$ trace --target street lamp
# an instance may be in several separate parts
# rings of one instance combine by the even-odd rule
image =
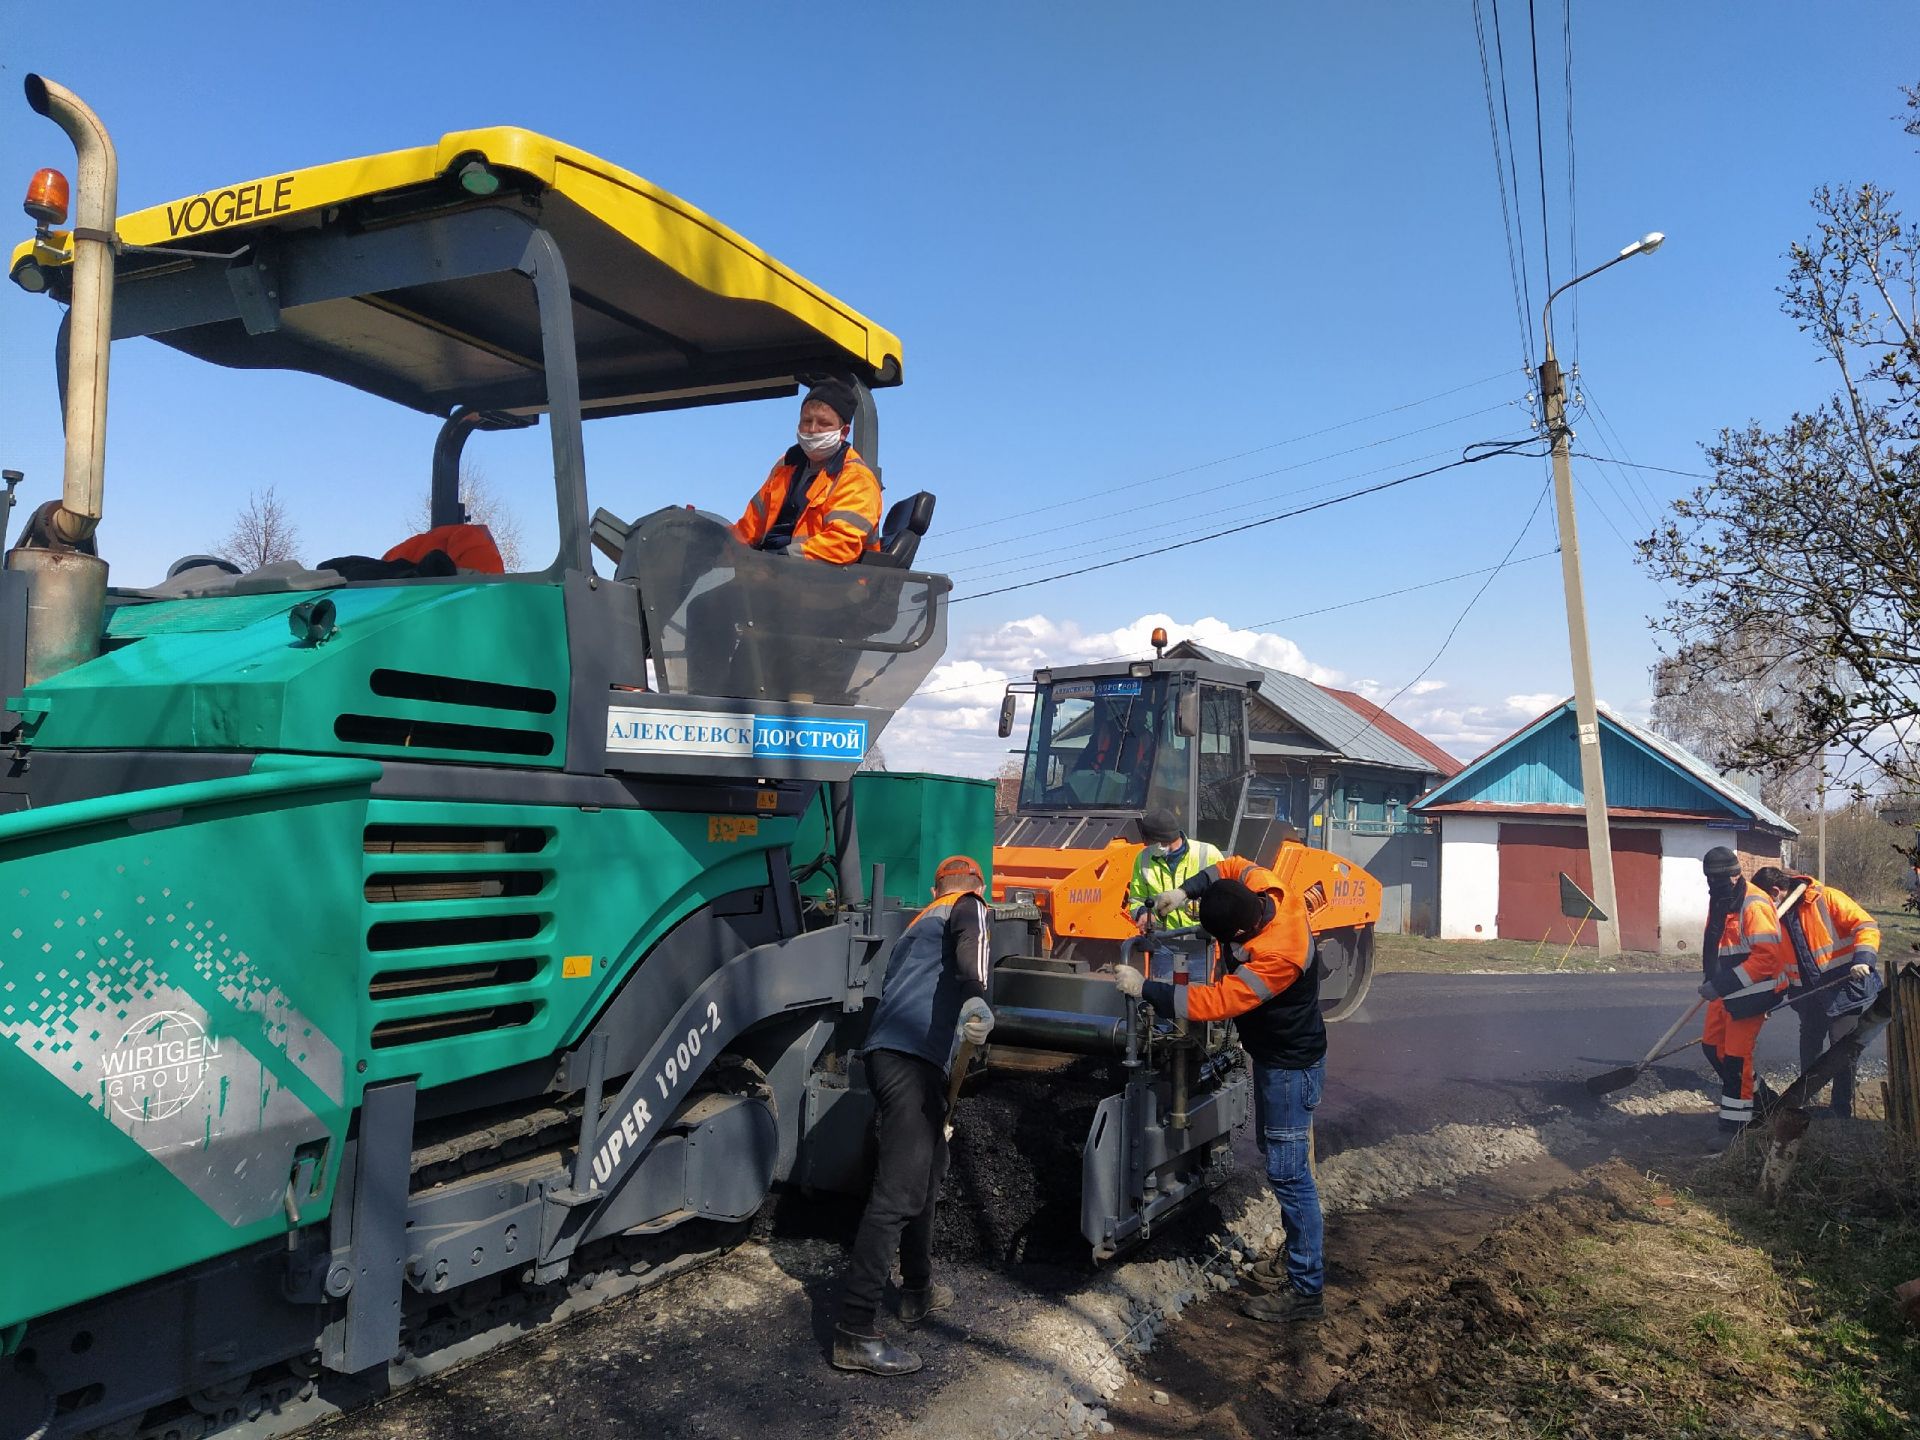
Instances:
[[[1544,414],[1552,446],[1552,464],[1573,677],[1582,790],[1584,799],[1594,903],[1604,917],[1596,921],[1598,955],[1608,959],[1620,954],[1619,915],[1615,888],[1599,730],[1593,687],[1569,454],[1570,430],[1565,421],[1565,386],[1553,345],[1550,317],[1551,304],[1560,294],[1625,259],[1657,250],[1666,236],[1653,231],[1619,251],[1618,255],[1553,289],[1543,307],[1544,354],[1540,375]]]

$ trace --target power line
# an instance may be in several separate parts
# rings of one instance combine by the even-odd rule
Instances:
[[[1520,210],[1520,189],[1517,178],[1517,170],[1504,58],[1504,48],[1497,0],[1491,0],[1496,66],[1500,81],[1501,107],[1504,124],[1507,159],[1514,201],[1514,223],[1519,236],[1520,268],[1525,302],[1529,365],[1532,370],[1535,350],[1532,328],[1533,309],[1527,268],[1524,224]]]
[[[1077,552],[1102,548],[1118,542],[1135,543],[1141,538],[1139,525],[1055,549],[1049,548],[1005,557],[950,571],[951,576],[967,575],[967,583],[977,584],[1008,574],[1023,573],[1057,563]],[[1257,499],[1217,510],[1202,522],[1182,528],[1156,531],[1160,539],[1176,539],[1203,532],[1231,513],[1267,507],[1277,499],[1302,496],[1458,452],[1451,447],[1405,457],[1359,472],[1352,472],[1321,482],[1262,496]],[[1024,564],[1010,562],[1034,561]]]
[[[1544,163],[1544,130],[1542,120],[1541,92],[1535,7],[1535,0],[1528,0],[1528,13],[1531,80],[1533,92],[1540,213],[1546,288],[1549,296],[1554,289]]]
[[[954,598],[950,605],[1034,587],[1126,564],[1247,531],[1385,491],[1423,478],[1513,452],[1530,443],[1531,439],[1513,442],[1505,448],[1490,450],[1290,510],[1222,529],[1207,535],[1147,548],[1129,555],[1099,562],[1048,576]]]
[[[1144,479],[1103,489],[1045,505],[952,528],[944,533],[953,535],[993,525],[1003,524],[1079,504],[1085,501],[1144,487],[1306,440],[1398,413],[1492,382],[1512,373],[1504,370],[1441,392],[1365,415],[1239,452]]]
[[[1499,121],[1494,101],[1492,73],[1489,64],[1484,21],[1480,0],[1473,0],[1473,14],[1498,194],[1502,213],[1503,233],[1509,264],[1510,282],[1524,358],[1530,375],[1534,369],[1530,311],[1530,304],[1523,303],[1523,275],[1520,255],[1515,246],[1514,224],[1508,197],[1507,172],[1503,165]]]
[[[1399,432],[1344,449],[1216,484],[1195,488],[1183,487],[1165,499],[1147,502],[1129,513],[1135,514],[1171,505],[1185,505],[1197,496],[1211,494],[1369,450],[1503,410],[1516,402],[1504,401],[1424,426]],[[1008,543],[1005,537],[939,553],[939,561],[944,565],[959,556],[998,548]],[[1064,530],[1069,531],[1083,525],[1096,524],[1113,517],[1110,513],[1104,512],[1094,519],[1069,523]],[[962,568],[978,568],[980,564],[998,564],[1003,557]],[[1052,533],[1056,540],[1063,531],[1057,527]],[[1061,504],[1080,504],[1080,500]],[[1061,507],[1056,505],[1042,508],[1056,509]]]
[[[1559,550],[1558,545],[1514,560],[1499,562],[1493,565],[1327,606],[1240,628],[1251,631],[1265,629],[1300,619],[1313,617],[1451,583],[1557,555]]]
[[[1704,480],[1716,480],[1716,476],[1710,473],[1690,471],[1614,458],[1610,456],[1598,456],[1583,452],[1568,452],[1575,457],[1632,469],[1672,475],[1680,477]]]
[[[1558,546],[1515,559],[1378,593],[1251,625],[1230,627],[1236,630],[1258,631],[1296,620],[1359,606],[1428,589],[1550,557],[1559,553]],[[914,698],[948,693],[1005,683],[994,679],[983,679],[918,691]],[[1098,663],[1129,658],[1125,655],[1113,655],[1090,661],[1078,661],[1074,663]]]
[[[1569,274],[1579,274],[1577,235],[1577,174],[1574,120],[1573,37],[1571,18],[1573,0],[1563,0],[1563,59],[1565,98],[1564,105],[1566,128],[1566,167],[1568,200]],[[1572,295],[1573,368],[1577,372],[1580,352],[1579,303],[1578,286]]]
[[[1348,747],[1374,728],[1380,715],[1384,715],[1397,700],[1427,675],[1442,657],[1465,620],[1501,571],[1516,563],[1511,557],[1533,525],[1551,485],[1550,479],[1542,487],[1526,520],[1500,563],[1494,567],[1451,626],[1436,652],[1418,674],[1404,684],[1383,704],[1376,707],[1376,714],[1342,744]]]

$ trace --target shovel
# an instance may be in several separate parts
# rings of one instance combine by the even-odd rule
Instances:
[[[1654,1045],[1643,1060],[1634,1065],[1619,1067],[1585,1081],[1589,1093],[1598,1096],[1608,1094],[1631,1085],[1647,1067],[1663,1056],[1662,1050],[1705,1003],[1705,999],[1697,999],[1686,1012]],[[1803,882],[1787,895],[1779,907],[1781,914],[1792,908],[1806,888]]]
[[[1631,1085],[1647,1067],[1662,1056],[1663,1049],[1707,1002],[1697,997],[1690,1006],[1656,1042],[1642,1060],[1634,1064],[1613,1069],[1588,1079],[1585,1083],[1590,1094],[1597,1096],[1604,1095]]]
[[[978,1048],[973,1042],[963,1041],[956,1055],[950,1074],[946,1099],[946,1120],[944,1128],[944,1138],[950,1142],[954,1132],[953,1115],[964,1083]]]

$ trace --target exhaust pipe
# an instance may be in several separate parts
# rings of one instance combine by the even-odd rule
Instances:
[[[26,683],[31,684],[97,656],[103,627],[107,563],[85,552],[101,519],[117,212],[117,159],[109,135],[97,115],[70,90],[32,73],[25,80],[25,97],[33,110],[60,125],[75,145],[77,168],[65,416],[65,467],[61,502],[45,512],[43,544],[17,547],[7,554],[7,567],[27,573],[29,589]]]

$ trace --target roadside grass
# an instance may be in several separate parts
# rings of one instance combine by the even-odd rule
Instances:
[[[1554,1283],[1518,1287],[1520,1298],[1539,1307],[1530,1331],[1505,1342],[1492,1384],[1479,1401],[1511,1422],[1503,1433],[1543,1437],[1650,1434],[1704,1439],[1732,1434],[1792,1433],[1801,1398],[1792,1362],[1785,1291],[1769,1263],[1708,1209],[1677,1203],[1569,1240],[1550,1265],[1561,1273]]]
[[[1566,941],[1540,943],[1510,940],[1446,940],[1399,934],[1377,934],[1375,938],[1375,966],[1378,973],[1609,973],[1632,972],[1656,973],[1698,971],[1698,954],[1679,952],[1671,955],[1642,952],[1623,952],[1616,960],[1601,962],[1590,947],[1575,947],[1568,953]]]
[[[1878,1116],[1879,1095],[1862,1093],[1861,1117],[1849,1122],[1818,1116],[1806,1139],[1781,1206],[1765,1206],[1757,1197],[1757,1182],[1766,1147],[1758,1132],[1721,1161],[1702,1168],[1690,1199],[1710,1208],[1766,1257],[1784,1285],[1796,1337],[1791,1366],[1810,1407],[1837,1440],[1893,1440],[1920,1432],[1920,1331],[1902,1316],[1892,1294],[1895,1285],[1920,1276],[1920,1157],[1892,1146]]]

